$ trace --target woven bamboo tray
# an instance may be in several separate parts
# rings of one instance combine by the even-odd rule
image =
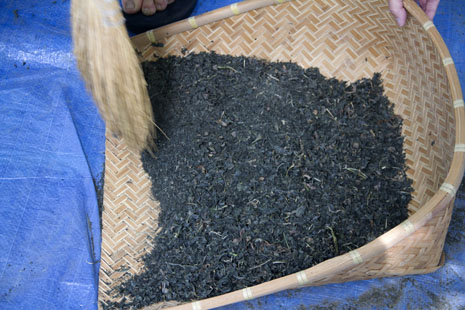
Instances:
[[[464,173],[465,131],[464,101],[453,61],[439,33],[413,0],[404,0],[404,5],[410,14],[407,24],[402,28],[397,27],[388,9],[386,0],[345,1],[341,0],[294,0],[251,0],[235,4],[133,37],[134,45],[140,53],[141,60],[151,60],[169,55],[214,51],[220,54],[254,56],[274,61],[293,61],[304,67],[316,66],[325,76],[352,81],[381,71],[384,81],[385,93],[395,105],[395,112],[404,119],[403,134],[409,177],[413,180],[414,194],[408,208],[410,217],[406,221],[364,246],[297,273],[265,283],[209,299],[175,306],[173,309],[199,310],[217,307],[293,288],[380,277],[428,273],[436,270],[445,262],[442,252],[457,189]],[[142,167],[139,155],[130,152],[122,141],[107,135],[101,265],[99,301],[118,299],[108,291],[127,277],[142,270],[141,256],[151,249],[150,236],[157,229],[157,200],[150,193],[150,182]],[[155,305],[147,308],[157,309],[174,304]],[[163,43],[163,47],[155,47],[154,42]]]

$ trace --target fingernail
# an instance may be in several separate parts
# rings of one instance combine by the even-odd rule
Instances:
[[[150,15],[154,14],[152,10],[149,8],[142,8],[142,11],[144,15]]]
[[[161,2],[156,2],[156,6],[157,10],[161,10],[165,9],[168,4],[166,0],[162,0]]]
[[[135,4],[133,0],[127,0],[125,7],[127,9],[133,9],[135,8]]]

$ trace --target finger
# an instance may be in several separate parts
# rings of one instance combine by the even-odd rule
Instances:
[[[173,3],[176,1],[174,0],[168,0],[168,5]]]
[[[143,14],[148,16],[153,15],[156,11],[156,7],[154,1],[155,0],[143,0],[142,8],[142,12]]]
[[[403,6],[403,4],[402,0],[389,0],[389,7],[391,12],[394,16],[398,25],[402,27],[405,24],[407,16],[407,12]]]
[[[426,8],[428,0],[419,0],[418,2],[421,8],[425,11],[426,11]]]
[[[139,12],[141,8],[142,0],[122,0],[123,10],[125,13],[132,14]]]
[[[440,0],[429,0],[426,5],[425,14],[428,16],[430,20],[434,20],[433,19],[436,13]]]
[[[156,9],[160,11],[161,11],[165,10],[168,4],[168,1],[166,0],[155,0]]]

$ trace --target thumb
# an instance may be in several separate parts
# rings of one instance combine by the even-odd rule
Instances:
[[[430,20],[433,20],[434,17],[439,4],[440,0],[429,0],[426,5],[425,12],[427,16],[428,16]]]

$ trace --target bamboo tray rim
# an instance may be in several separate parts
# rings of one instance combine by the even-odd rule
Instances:
[[[451,104],[453,105],[456,124],[456,133],[454,153],[449,171],[445,180],[437,192],[430,199],[405,221],[372,241],[359,248],[325,261],[305,270],[250,287],[214,297],[169,308],[173,310],[193,309],[198,310],[222,306],[236,302],[253,299],[280,291],[305,286],[309,286],[331,274],[335,274],[349,269],[381,254],[401,241],[411,235],[455,199],[455,195],[460,184],[465,170],[465,118],[464,103],[461,88],[455,66],[447,47],[435,26],[416,3],[412,0],[404,0],[404,6],[409,14],[415,18],[423,27],[438,51],[443,63],[446,72],[451,94]],[[276,4],[293,1],[294,0],[251,0],[232,4],[228,6],[221,8],[140,34],[132,38],[133,45],[140,53],[141,60],[145,59],[150,51],[150,44],[175,34],[195,29],[204,25],[260,8]],[[442,256],[438,266],[424,271],[425,273],[434,271],[444,264],[444,256]]]

